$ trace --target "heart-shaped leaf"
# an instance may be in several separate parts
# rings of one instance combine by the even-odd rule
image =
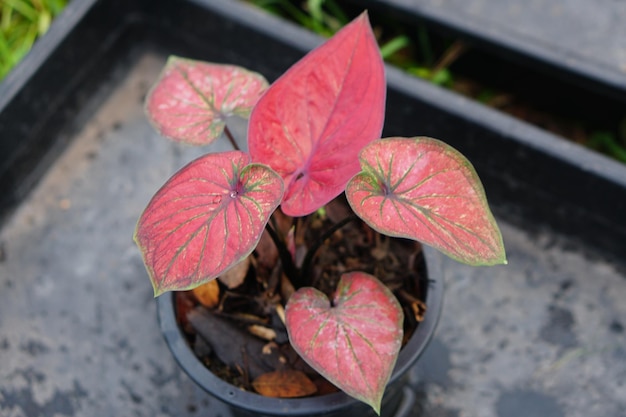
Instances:
[[[250,164],[250,156],[240,151],[232,151],[205,155],[190,163],[174,175],[155,195],[141,216],[135,232],[135,240],[140,248],[154,288],[155,296],[169,290],[182,290],[191,289],[220,275],[250,254],[258,242],[270,216],[280,203],[283,192],[282,179],[268,167],[260,164]]]
[[[417,240],[437,248],[451,257],[465,263],[473,265],[489,265],[506,263],[505,254],[501,233],[489,208],[483,187],[473,167],[465,157],[448,145],[435,139],[421,137],[417,138],[388,138],[376,142],[363,149],[360,156],[362,171],[349,182],[346,191],[347,198],[354,212],[373,228],[383,234]]]
[[[342,275],[332,305],[327,297],[321,292],[313,288],[302,288],[292,295],[286,307],[286,323],[291,344],[299,355],[312,367],[327,379],[348,394],[370,405],[378,412],[384,391],[392,372],[401,346],[403,315],[401,307],[389,289],[372,276],[362,272],[355,272]]]
[[[293,66],[267,90],[252,112],[249,127],[249,150],[254,161],[267,164],[282,176],[286,185],[285,197],[281,207],[285,214],[292,216],[303,216],[313,212],[343,192],[347,181],[359,171],[358,153],[367,144],[380,137],[383,124],[386,89],[383,62],[365,12],[319,47],[311,52]]]
[[[215,64],[176,57],[170,57],[158,80],[148,95],[146,101],[146,113],[153,124],[161,134],[174,140],[194,145],[205,145],[211,143],[221,135],[227,118],[234,115],[248,118],[253,107],[268,84],[264,77],[257,73],[252,72],[238,66]]]

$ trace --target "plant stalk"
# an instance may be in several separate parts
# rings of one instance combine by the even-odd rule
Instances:
[[[335,232],[351,222],[359,219],[359,217],[353,214],[336,223],[327,230],[324,233],[307,252],[302,264],[301,273],[304,282],[308,282],[310,277],[310,273],[312,266],[313,261],[317,252],[327,239],[331,237]]]
[[[225,125],[224,128],[224,133],[226,137],[227,137],[234,149],[235,150],[240,150],[240,149],[237,143],[227,125]]]
[[[290,280],[294,288],[298,289],[304,286],[301,275],[294,263],[291,255],[285,244],[273,228],[267,223],[266,228],[275,245],[278,250],[284,272]]]

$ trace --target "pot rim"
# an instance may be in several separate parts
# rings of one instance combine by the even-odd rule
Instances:
[[[179,365],[191,379],[208,393],[230,405],[260,414],[283,415],[310,415],[324,412],[329,413],[341,410],[360,402],[342,392],[338,392],[320,396],[284,399],[267,397],[251,392],[242,390],[216,376],[205,367],[192,351],[176,321],[172,291],[157,297],[157,313],[160,327],[170,351]],[[409,340],[400,352],[388,386],[400,379],[419,358],[433,336],[442,310],[444,286],[442,271],[442,255],[424,244],[423,251],[429,283],[426,298],[427,311],[423,320]]]

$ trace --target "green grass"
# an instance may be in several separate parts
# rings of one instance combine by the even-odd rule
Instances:
[[[4,78],[19,61],[29,52],[37,38],[46,33],[52,21],[64,8],[69,0],[0,0],[0,79]]]

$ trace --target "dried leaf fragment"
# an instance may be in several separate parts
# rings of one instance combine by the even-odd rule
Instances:
[[[412,302],[411,307],[413,311],[415,319],[419,322],[423,321],[427,310],[427,306],[424,302],[420,300],[415,300],[417,301]]]
[[[303,372],[294,370],[282,370],[266,373],[261,375],[252,382],[253,388],[260,394],[268,397],[281,398],[294,398],[307,396],[316,393],[317,387]]]
[[[264,326],[256,325],[252,325],[248,327],[248,331],[252,334],[258,337],[268,341],[273,341],[276,337],[276,332],[272,329]]]
[[[220,295],[219,285],[216,280],[212,280],[193,289],[192,291],[199,303],[208,308],[213,308],[218,305],[219,301],[219,293]]]
[[[218,277],[219,281],[225,285],[230,289],[236,288],[244,282],[250,266],[250,257],[246,257],[245,259]]]

